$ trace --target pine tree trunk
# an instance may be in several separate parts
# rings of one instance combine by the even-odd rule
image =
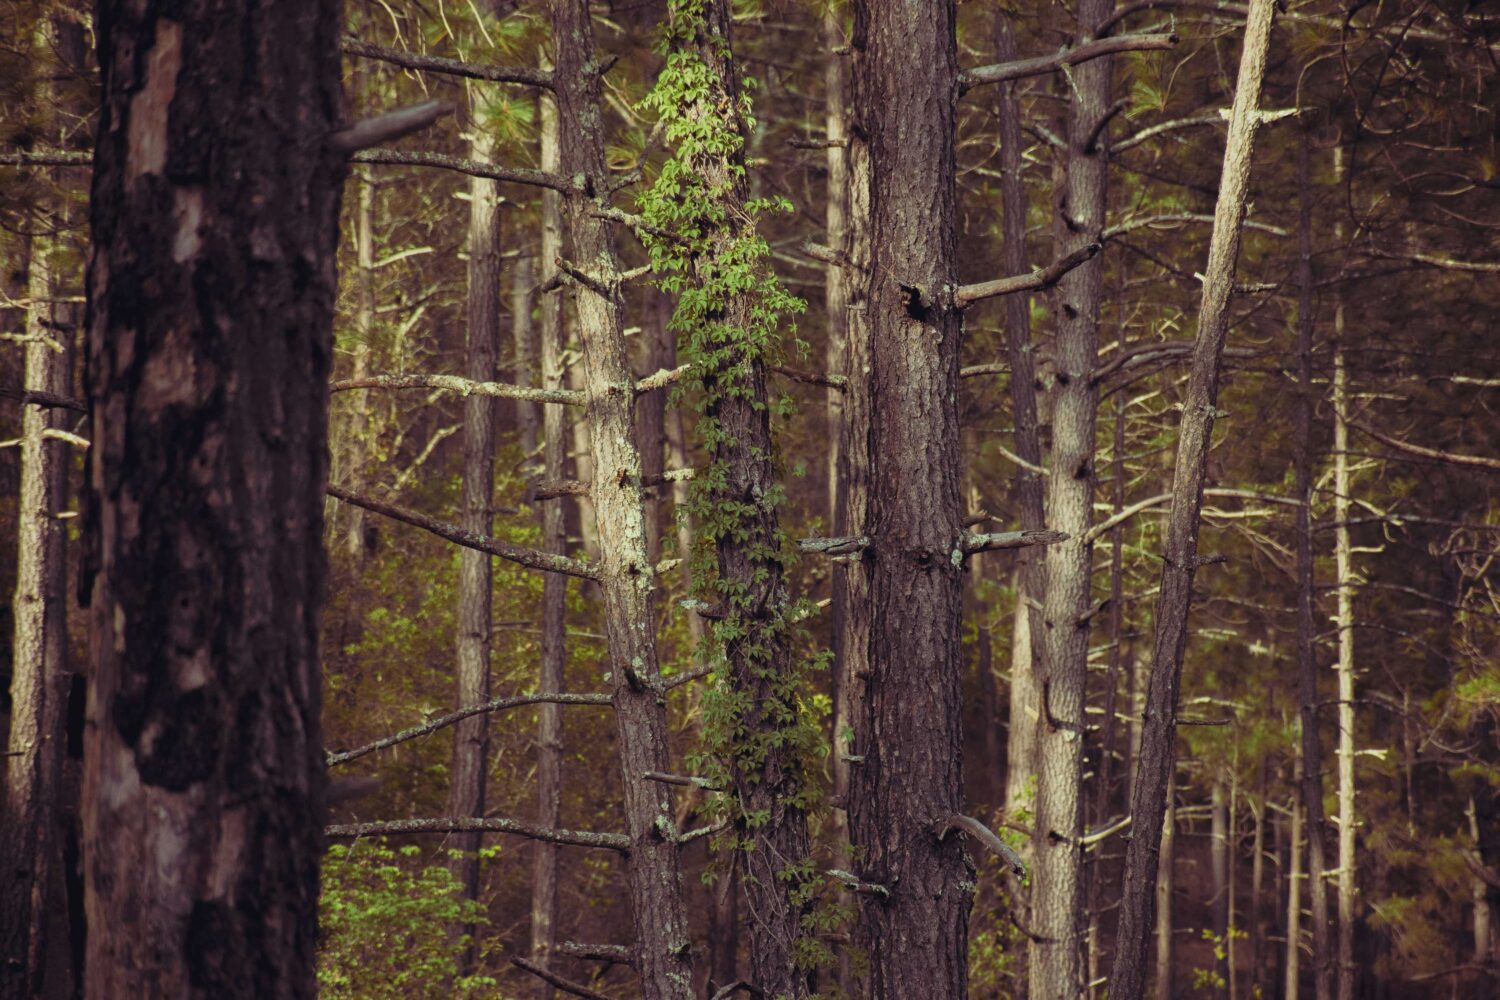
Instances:
[[[325,797],[317,634],[326,563],[321,538],[339,198],[346,162],[326,144],[340,106],[340,2],[255,5],[225,1],[209,12],[200,7],[102,3],[97,24],[104,97],[91,199],[93,250],[89,274],[89,397],[92,413],[91,485],[99,551],[91,598],[92,663],[85,763],[85,887],[89,926],[85,995],[92,997],[312,998]]]
[[[65,410],[30,404],[23,406],[19,454],[20,474],[10,713],[0,837],[0,971],[0,995],[15,996],[66,995],[67,963],[48,962],[60,949],[66,953],[66,920],[60,929],[53,915],[65,897],[67,816],[71,811],[65,778],[68,704],[71,682],[67,653],[66,532],[58,516],[66,503],[70,444],[47,434],[65,431]],[[52,242],[39,234],[29,239],[24,388],[70,397],[74,331],[62,307],[52,303],[60,284],[53,275]],[[51,215],[42,215],[47,227],[56,224]]]
[[[954,100],[957,68],[952,4],[861,0],[855,4],[855,37],[863,129],[870,151],[871,205],[868,309],[870,328],[870,494],[864,534],[873,540],[863,553],[870,584],[867,674],[857,710],[849,808],[860,881],[881,886],[890,894],[862,893],[859,939],[869,958],[872,998],[962,998],[966,993],[967,925],[974,875],[958,836],[939,837],[949,818],[961,810],[961,481],[956,399],[961,321],[950,290],[954,285]]]
[[[1175,802],[1176,783],[1175,776],[1169,777],[1166,799],[1166,807],[1161,826],[1160,865],[1155,888],[1155,937],[1156,941],[1154,987],[1154,1000],[1173,1000],[1173,960],[1174,952],[1173,929],[1173,897],[1175,882],[1176,809]]]
[[[1298,320],[1299,391],[1296,403],[1295,486],[1299,503],[1297,510],[1297,569],[1298,587],[1297,628],[1299,711],[1301,731],[1302,797],[1308,847],[1308,874],[1313,967],[1316,1000],[1330,1000],[1328,912],[1326,897],[1322,757],[1317,718],[1318,692],[1315,635],[1314,560],[1311,513],[1314,496],[1313,469],[1315,446],[1312,438],[1315,403],[1312,357],[1314,323],[1311,233],[1311,185],[1308,160],[1309,141],[1298,143],[1299,225],[1299,297]]]
[[[1302,883],[1306,878],[1302,868],[1303,806],[1300,793],[1292,798],[1288,853],[1290,860],[1288,868],[1287,885],[1285,957],[1284,1000],[1298,1000],[1300,990],[1301,912]],[[1302,764],[1300,756],[1294,768],[1294,780],[1300,786],[1302,775]]]
[[[1231,858],[1229,834],[1229,799],[1222,776],[1215,776],[1211,788],[1210,864],[1212,881],[1210,904],[1213,925],[1212,929],[1219,949],[1214,969],[1217,979],[1213,994],[1225,1000],[1229,997],[1229,970],[1228,955],[1231,915],[1229,877]]]
[[[1352,547],[1348,525],[1350,501],[1347,371],[1341,346],[1335,348],[1333,390],[1334,505],[1337,608],[1335,623],[1338,633],[1338,780],[1337,887],[1338,891],[1337,990],[1338,1000],[1353,1000],[1357,973],[1354,952],[1354,935],[1356,916],[1356,877],[1355,836],[1358,820],[1355,808],[1355,781],[1354,628],[1353,589],[1356,583],[1352,566]],[[1344,329],[1342,301],[1335,305],[1335,343],[1342,346]]]
[[[575,293],[584,361],[584,387],[592,448],[592,498],[600,540],[600,565],[627,829],[632,844],[628,861],[639,970],[644,1000],[689,1000],[693,987],[691,944],[683,901],[679,849],[669,786],[645,779],[646,772],[670,771],[666,714],[654,633],[654,570],[645,551],[644,504],[640,459],[632,426],[634,387],[623,330],[618,263],[611,236],[592,208],[608,189],[600,111],[601,67],[596,61],[588,0],[554,0],[552,7],[561,174],[581,179],[585,189],[565,199],[566,256],[597,275],[609,294],[581,285]]]
[[[1032,929],[1042,938],[1030,948],[1030,994],[1033,1000],[1074,1000],[1083,990],[1082,835],[1083,829],[1082,776],[1089,625],[1085,615],[1091,599],[1092,545],[1088,540],[1097,472],[1095,468],[1098,389],[1092,374],[1097,358],[1103,263],[1097,258],[1071,271],[1058,284],[1054,299],[1058,316],[1050,473],[1044,485],[1047,527],[1069,534],[1069,540],[1047,548],[1041,631],[1033,630],[1032,642],[1043,644],[1037,748],[1038,770],[1032,899]],[[1066,186],[1062,199],[1056,253],[1065,255],[1099,239],[1105,223],[1107,199],[1107,143],[1097,139],[1109,111],[1113,60],[1101,57],[1072,67],[1067,131]],[[1114,10],[1114,0],[1080,0],[1076,17],[1082,36]]]
[[[500,335],[501,221],[497,181],[475,177],[469,179],[469,211],[465,376],[478,382],[495,379]],[[474,549],[462,548],[459,554],[456,663],[458,706],[482,705],[491,697],[492,556]],[[464,399],[463,456],[460,523],[465,530],[483,536],[491,535],[495,450],[495,399],[472,394]],[[479,713],[455,725],[447,815],[458,817],[482,817],[485,811],[489,738],[489,714]],[[460,853],[451,863],[466,900],[479,899],[481,833],[452,833],[449,847]],[[494,159],[495,143],[479,121],[471,121],[470,157],[483,163]],[[473,973],[476,950],[471,939],[460,960],[461,974]],[[476,925],[464,924],[454,929],[473,938]]]
[[[1179,427],[1171,506],[1167,524],[1148,697],[1144,715],[1139,776],[1133,795],[1134,835],[1128,845],[1115,961],[1111,979],[1111,997],[1132,1000],[1142,995],[1152,887],[1157,875],[1156,848],[1175,751],[1178,699],[1187,642],[1193,583],[1198,565],[1197,544],[1202,497],[1217,400],[1219,374],[1247,196],[1261,86],[1273,13],[1273,0],[1251,0],[1225,152],[1199,311],[1198,329]]]
[[[530,955],[535,963],[550,968],[558,937],[559,897],[559,846],[540,841],[533,845],[533,865]],[[561,705],[544,703],[538,706],[537,751],[537,823],[546,829],[560,826],[563,753]],[[538,692],[558,693],[565,687],[567,578],[560,574],[546,574],[543,586]],[[564,387],[563,347],[565,342],[563,296],[557,291],[538,295],[541,386],[547,389]],[[566,477],[568,441],[565,407],[542,407],[542,479],[555,482]],[[546,286],[558,272],[556,260],[561,254],[561,193],[548,189],[542,192],[542,223],[539,283]],[[561,497],[541,503],[542,548],[550,554],[567,555],[566,499]],[[551,172],[559,170],[558,114],[552,98],[544,94],[539,100],[541,169]],[[535,989],[538,1000],[552,1000],[556,988],[540,980]]]

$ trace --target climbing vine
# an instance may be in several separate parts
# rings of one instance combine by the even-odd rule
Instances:
[[[673,0],[659,45],[666,63],[643,108],[655,114],[669,152],[639,206],[651,229],[645,238],[658,285],[677,299],[669,328],[677,335],[679,358],[690,366],[673,401],[697,410],[696,433],[711,459],[693,478],[687,513],[697,525],[697,544],[691,556],[695,592],[715,610],[708,640],[718,680],[704,700],[704,744],[693,764],[713,786],[734,790],[716,803],[734,819],[736,849],[749,851],[775,811],[811,812],[819,797],[812,766],[823,748],[820,722],[808,705],[807,673],[821,660],[792,652],[806,645],[799,624],[812,610],[808,602],[789,600],[782,578],[795,553],[775,517],[785,492],[774,480],[769,434],[756,429],[789,405],[766,397],[765,369],[780,361],[794,318],[806,305],[784,289],[769,263],[770,251],[757,226],[766,213],[791,210],[786,199],[749,199],[744,162],[744,137],[754,128],[748,80],[736,92],[729,86],[727,41],[710,23],[707,0]],[[810,856],[788,858],[774,876],[787,890],[805,931],[820,929],[830,918],[810,907],[820,884]],[[804,934],[796,941],[796,965],[807,970],[828,960],[828,952],[814,936]]]

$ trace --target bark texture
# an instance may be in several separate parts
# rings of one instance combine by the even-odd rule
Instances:
[[[501,223],[498,181],[472,176],[469,181],[469,216],[465,353],[465,376],[483,382],[495,379],[500,335]],[[459,555],[456,661],[457,703],[460,707],[483,704],[491,697],[492,555],[470,548],[461,548]],[[486,536],[491,534],[495,451],[495,399],[473,394],[464,398],[462,439],[463,457],[460,524],[464,530]],[[485,813],[490,715],[482,713],[460,721],[454,729],[447,816],[482,817]],[[481,832],[455,834],[449,846],[459,854],[452,866],[467,900],[479,899]],[[494,158],[495,143],[478,121],[471,121],[470,154],[485,163]],[[467,974],[473,971],[475,952],[472,940],[461,956],[461,971]],[[472,938],[476,926],[468,923],[456,929]]]
[[[1090,532],[1094,489],[1098,390],[1093,374],[1097,356],[1103,261],[1096,258],[1070,271],[1058,283],[1055,296],[1056,332],[1051,461],[1045,488],[1048,526],[1071,535],[1070,540],[1047,548],[1040,632],[1033,631],[1030,641],[1044,645],[1036,755],[1038,760],[1031,925],[1041,939],[1032,942],[1029,986],[1032,1000],[1070,1000],[1083,990],[1082,770],[1084,735],[1092,555]],[[1099,131],[1110,112],[1112,59],[1099,57],[1071,69],[1064,193],[1060,205],[1056,252],[1060,258],[1099,241],[1105,222],[1107,199],[1107,142],[1100,141]],[[1080,0],[1076,20],[1085,36],[1113,10],[1114,0]]]
[[[52,918],[60,904],[66,913],[64,846],[70,809],[65,780],[68,704],[71,681],[67,660],[65,531],[58,517],[66,502],[70,444],[46,434],[66,427],[67,413],[60,409],[28,404],[22,410],[16,573],[10,719],[6,757],[3,820],[0,831],[0,995],[34,996],[65,994],[66,965],[48,964],[49,955],[67,952],[66,923]],[[71,397],[70,363],[74,333],[63,308],[49,301],[55,293],[50,241],[33,235],[27,274],[29,308],[26,325],[24,389]]]
[[[561,173],[582,180],[584,190],[564,205],[568,258],[598,277],[608,293],[581,286],[577,289],[577,313],[585,365],[584,384],[592,448],[592,498],[600,539],[600,562],[627,826],[630,841],[629,878],[643,996],[648,1000],[692,997],[691,947],[682,894],[680,860],[670,792],[665,784],[645,779],[646,772],[670,771],[664,689],[659,672],[654,632],[654,571],[647,556],[640,458],[631,427],[635,379],[630,371],[622,321],[618,261],[606,224],[593,213],[608,190],[600,100],[602,67],[596,60],[587,0],[553,0],[552,19],[555,49]]]
[[[868,275],[870,496],[865,522],[870,618],[863,689],[856,694],[855,761],[851,766],[849,813],[859,878],[885,891],[862,893],[859,943],[869,954],[871,997],[910,999],[965,996],[967,921],[975,876],[958,836],[940,837],[948,818],[961,811],[961,486],[957,408],[960,314],[954,301],[954,105],[957,77],[953,6],[908,0],[861,0],[855,4],[854,39],[862,128],[870,155],[870,254]]]
[[[89,399],[92,415],[91,482],[99,559],[91,596],[92,666],[85,763],[85,888],[89,932],[85,992],[88,997],[312,997],[325,783],[319,716],[318,619],[326,570],[321,537],[339,197],[346,163],[325,144],[339,116],[342,6],[337,0],[268,6],[227,0],[214,4],[101,3],[97,23],[104,98],[90,204],[94,248],[89,269]]]
[[[1256,127],[1259,121],[1258,102],[1268,47],[1274,0],[1251,0],[1204,279],[1191,371],[1183,403],[1159,595],[1155,617],[1157,625],[1142,733],[1140,765],[1132,805],[1135,833],[1128,846],[1116,952],[1111,982],[1111,996],[1130,1000],[1142,996],[1153,884],[1157,876],[1157,850],[1174,757],[1181,670],[1186,651],[1202,497],[1216,408],[1219,372],[1228,324],[1228,311],[1243,224]]]

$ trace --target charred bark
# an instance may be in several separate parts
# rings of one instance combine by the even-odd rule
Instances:
[[[92,415],[91,487],[97,519],[98,568],[91,593],[92,657],[84,787],[88,997],[313,997],[325,782],[319,714],[318,620],[325,574],[322,521],[339,198],[346,165],[326,140],[339,124],[341,2],[151,6],[103,2],[97,24],[104,97],[92,189],[88,391]]]

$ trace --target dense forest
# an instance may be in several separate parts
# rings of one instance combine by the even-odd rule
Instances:
[[[1500,9],[1473,0],[97,0],[0,0],[0,570],[5,787],[0,804],[0,997],[966,998],[1478,998],[1500,996],[1500,356],[1493,325],[1500,293]]]

